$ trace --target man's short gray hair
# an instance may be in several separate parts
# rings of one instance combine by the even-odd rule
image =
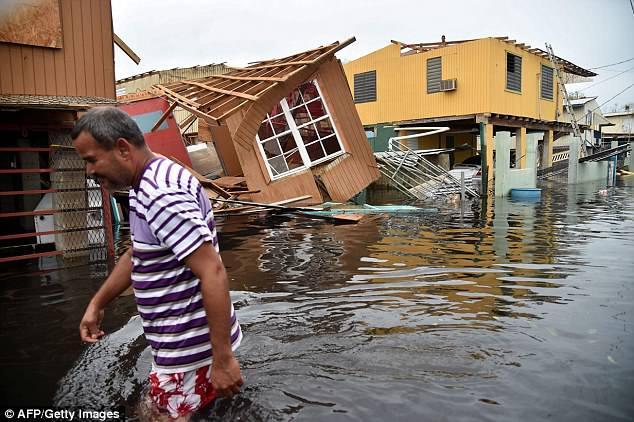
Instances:
[[[88,132],[104,149],[110,149],[114,148],[116,140],[120,138],[124,138],[133,145],[139,147],[145,145],[143,134],[134,120],[126,112],[114,107],[96,107],[91,109],[78,120],[71,132],[71,137],[73,141],[83,132]]]

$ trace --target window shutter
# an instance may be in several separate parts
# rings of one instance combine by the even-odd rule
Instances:
[[[549,67],[542,64],[541,67],[541,98],[546,99],[553,100],[553,69]]]
[[[376,70],[366,72],[357,74],[354,75],[354,103],[360,103],[371,102],[376,101]]]
[[[522,57],[514,55],[510,53],[507,53],[507,57],[506,64],[507,62],[506,70],[507,80],[506,85],[506,89],[514,91],[521,92],[521,71]]]
[[[442,71],[442,64],[441,57],[436,57],[427,59],[427,93],[439,92],[441,87]]]

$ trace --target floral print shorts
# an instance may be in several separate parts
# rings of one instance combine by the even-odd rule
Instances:
[[[149,377],[150,381],[149,398],[158,409],[159,411],[168,413],[171,418],[176,419],[183,416],[187,416],[213,402],[217,394],[211,382],[211,364],[192,371],[186,372],[166,374],[151,371]]]

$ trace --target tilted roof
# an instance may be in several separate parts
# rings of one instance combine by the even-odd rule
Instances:
[[[257,101],[267,92],[287,80],[293,75],[312,65],[317,65],[343,48],[355,41],[354,37],[341,43],[337,42],[282,58],[256,62],[244,68],[233,68],[229,73],[189,80],[184,80],[172,83],[154,85],[151,90],[157,95],[166,97],[194,115],[200,117],[215,120],[220,120],[233,114],[250,103]]]
[[[445,41],[443,36],[441,42],[420,43],[408,44],[393,40],[391,42],[401,46],[401,49],[410,49],[404,54],[423,52],[458,44],[477,40],[478,39],[473,39],[449,41]],[[562,66],[565,72],[580,76],[587,77],[597,76],[597,74],[589,70],[576,65],[569,61],[557,56],[554,57],[558,65]],[[516,40],[510,40],[507,36],[493,38],[513,45],[538,56],[548,59],[548,53],[540,48],[533,48],[529,45],[522,43],[517,43]]]

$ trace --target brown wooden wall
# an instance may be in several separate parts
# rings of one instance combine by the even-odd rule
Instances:
[[[231,133],[239,160],[250,190],[260,190],[260,193],[253,195],[254,200],[262,202],[273,202],[305,195],[312,195],[311,199],[302,202],[308,204],[317,204],[329,199],[337,201],[347,201],[380,176],[378,169],[353,102],[343,71],[337,59],[334,57],[318,66],[310,66],[302,72],[296,73],[283,83],[279,84],[250,107],[247,112],[232,116],[225,121]],[[266,113],[282,98],[304,81],[313,78],[317,79],[340,138],[346,151],[345,155],[324,164],[275,181],[270,180],[255,140],[255,136]],[[315,179],[316,175],[320,177],[327,191],[327,195],[320,191]]]
[[[331,164],[326,163],[322,167],[327,167],[327,171],[323,171],[321,178],[333,201],[346,201],[358,193],[381,176],[351,95],[343,69],[337,59],[334,58],[321,66],[317,75],[317,79],[324,98],[329,108],[345,150],[350,154],[347,158],[337,160]],[[320,171],[319,167],[314,171]]]
[[[5,94],[49,95],[58,96],[91,96],[115,98],[115,85],[112,16],[110,0],[60,0],[60,13],[62,21],[63,45],[61,49],[40,47],[0,42],[0,93]]]
[[[205,142],[212,142],[215,149],[221,160],[224,172],[226,176],[242,176],[242,170],[228,127],[225,125],[216,125],[210,124],[202,119],[198,119],[198,138]]]

